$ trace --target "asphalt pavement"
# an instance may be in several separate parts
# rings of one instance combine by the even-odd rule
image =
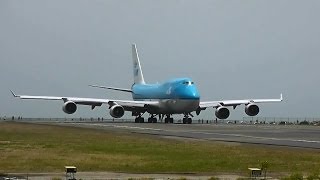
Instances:
[[[104,129],[115,131],[119,130],[126,131],[133,133],[147,134],[157,136],[177,138],[189,138],[203,140],[229,142],[253,144],[291,147],[316,149],[320,149],[320,126],[286,125],[266,125],[260,124],[256,125],[242,124],[170,124],[156,123],[152,124],[148,123],[132,123],[90,122],[80,122],[82,123],[72,122],[67,123],[55,122],[61,125],[73,126]]]

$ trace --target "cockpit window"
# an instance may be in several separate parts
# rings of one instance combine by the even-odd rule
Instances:
[[[193,85],[195,83],[190,81],[186,81],[181,84],[188,85]]]

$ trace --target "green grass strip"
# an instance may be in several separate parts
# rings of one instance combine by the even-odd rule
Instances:
[[[79,171],[107,171],[137,173],[211,173],[215,172],[238,173],[246,173],[248,167],[259,167],[264,160],[269,162],[269,172],[303,172],[307,173],[318,172],[320,168],[320,150],[315,150],[267,146],[247,145],[232,143],[224,143],[208,141],[204,141],[169,139],[153,136],[134,134],[124,131],[112,131],[83,128],[67,127],[26,123],[8,122],[0,122],[0,173],[17,172],[62,172],[64,165],[74,165],[78,167]]]

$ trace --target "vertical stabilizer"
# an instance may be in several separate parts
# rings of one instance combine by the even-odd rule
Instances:
[[[136,46],[136,44],[132,44],[132,50],[133,66],[134,80],[134,84],[145,84],[144,78],[143,75],[141,68],[140,62]]]

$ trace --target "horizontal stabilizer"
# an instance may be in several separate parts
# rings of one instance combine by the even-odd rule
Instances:
[[[119,88],[111,87],[102,86],[94,85],[88,85],[91,87],[99,88],[113,90],[125,92],[129,92],[131,93],[134,92],[130,89]]]

